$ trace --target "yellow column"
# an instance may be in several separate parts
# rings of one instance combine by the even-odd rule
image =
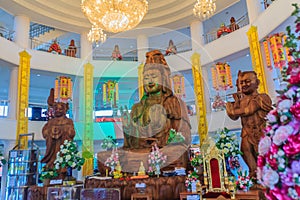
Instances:
[[[18,78],[18,88],[17,115],[17,122],[16,143],[18,142],[20,134],[28,133],[28,122],[27,113],[29,93],[30,71],[30,62],[31,56],[25,51],[23,51],[19,53],[20,57],[19,69]],[[20,148],[23,149],[27,149],[28,147],[28,140],[27,135],[26,137],[22,137],[20,143]]]
[[[144,94],[143,81],[143,68],[144,64],[143,63],[139,65],[138,68],[138,81],[139,93],[139,97],[141,100]]]
[[[196,110],[198,122],[198,132],[200,140],[200,145],[204,141],[207,136],[208,128],[208,126],[206,116],[206,109],[204,91],[204,85],[203,80],[202,71],[200,63],[200,54],[196,53],[194,53],[191,58],[192,64],[192,69],[194,84],[194,91],[196,99]]]
[[[84,65],[84,107],[84,123],[83,144],[83,157],[85,158],[85,162],[83,166],[82,173],[83,176],[85,176],[93,174],[93,160],[94,150],[93,141],[94,137],[93,122],[93,72],[94,68],[92,64],[88,63]]]
[[[260,50],[260,45],[258,37],[257,28],[256,26],[251,26],[247,33],[248,39],[249,41],[250,53],[252,61],[253,68],[254,70],[257,74],[257,76],[260,81],[259,88],[259,92],[262,93],[268,93],[265,75],[264,67],[262,59],[261,48]]]

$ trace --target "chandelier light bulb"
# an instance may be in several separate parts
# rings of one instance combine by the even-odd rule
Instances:
[[[216,9],[216,0],[197,0],[196,4],[194,5],[193,12],[196,17],[197,17],[202,21],[207,19],[213,15],[215,13]]]
[[[95,25],[93,25],[91,29],[87,35],[88,40],[92,43],[95,42],[97,45],[98,43],[99,42],[104,43],[106,40],[107,36],[103,31],[103,30]]]

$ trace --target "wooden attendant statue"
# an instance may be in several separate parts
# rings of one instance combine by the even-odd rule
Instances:
[[[242,132],[241,137],[242,141],[241,146],[241,150],[243,153],[243,157],[249,168],[250,177],[255,177],[257,165],[258,145],[264,130],[266,121],[265,118],[267,114],[272,108],[272,102],[270,98],[267,94],[261,94],[257,91],[259,83],[256,73],[253,71],[245,71],[243,72],[239,72],[237,83],[238,91],[237,93],[233,94],[234,102],[230,102],[226,104],[226,110],[229,117],[234,120],[241,118],[242,128]]]

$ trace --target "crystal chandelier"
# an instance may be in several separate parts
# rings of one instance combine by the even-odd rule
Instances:
[[[87,36],[89,41],[93,43],[94,41],[97,45],[98,42],[100,42],[104,43],[106,40],[106,34],[102,32],[104,31],[98,27],[94,25],[93,25]]]
[[[194,6],[193,11],[194,15],[200,18],[202,21],[209,18],[210,17],[215,13],[216,9],[216,0],[197,0],[197,2]]]
[[[138,25],[146,14],[148,10],[148,4],[147,0],[82,0],[81,5],[82,10],[84,14],[92,24],[97,26],[105,31],[114,33],[121,32],[132,29]]]

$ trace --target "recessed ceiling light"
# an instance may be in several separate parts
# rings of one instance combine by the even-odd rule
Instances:
[[[40,75],[41,74],[37,74],[38,78]]]
[[[246,54],[246,57],[249,57],[249,54]]]

